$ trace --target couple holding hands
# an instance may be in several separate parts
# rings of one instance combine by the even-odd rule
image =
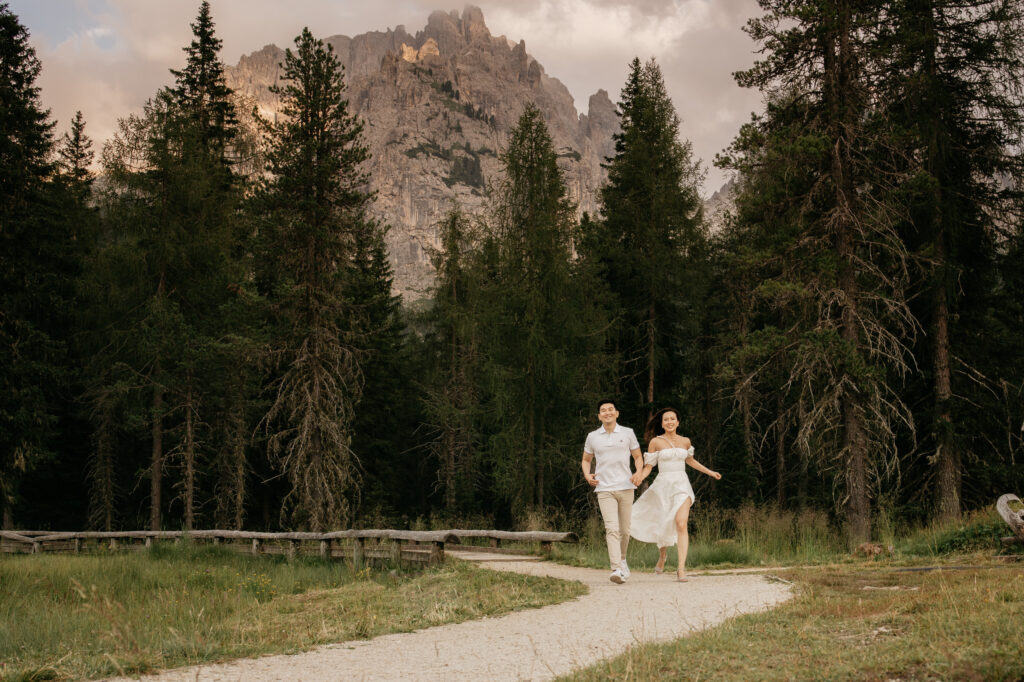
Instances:
[[[633,430],[617,423],[619,413],[612,399],[598,402],[598,417],[603,426],[587,435],[581,465],[585,479],[595,490],[605,527],[612,582],[622,584],[630,575],[626,554],[630,536],[645,542],[656,543],[660,550],[654,573],[663,574],[668,546],[677,544],[678,561],[677,580],[686,582],[685,564],[688,548],[688,516],[695,497],[685,469],[687,464],[717,480],[722,479],[720,474],[705,467],[694,459],[694,450],[689,439],[678,434],[679,414],[674,408],[660,409],[648,422],[645,434],[648,444],[647,452],[642,454]],[[655,482],[633,503],[634,490],[651,472],[656,465],[660,469]],[[631,474],[629,458],[635,459],[636,473]],[[597,462],[591,473],[592,460]]]

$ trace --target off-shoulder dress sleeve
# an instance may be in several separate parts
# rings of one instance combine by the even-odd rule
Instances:
[[[685,458],[690,458],[694,457],[694,448],[691,444],[691,447],[683,451],[687,454],[685,454]]]
[[[658,461],[658,452],[644,452],[644,462],[645,466],[655,466]]]

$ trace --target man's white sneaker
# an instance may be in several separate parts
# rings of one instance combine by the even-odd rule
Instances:
[[[630,577],[631,573],[627,563],[624,558],[621,563],[620,569],[622,574],[623,579],[627,579]]]
[[[620,584],[624,583],[625,579],[621,570],[622,569],[614,569],[611,574],[610,579],[613,583]]]

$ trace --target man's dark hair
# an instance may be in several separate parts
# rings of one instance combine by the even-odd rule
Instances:
[[[604,404],[611,404],[617,410],[617,406],[614,400],[610,399],[603,399],[598,402],[597,408],[599,412],[601,408]]]

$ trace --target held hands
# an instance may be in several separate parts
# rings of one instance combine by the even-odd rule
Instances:
[[[638,471],[632,475],[630,479],[632,484],[635,486],[639,486],[641,484],[645,477],[642,473]]]

